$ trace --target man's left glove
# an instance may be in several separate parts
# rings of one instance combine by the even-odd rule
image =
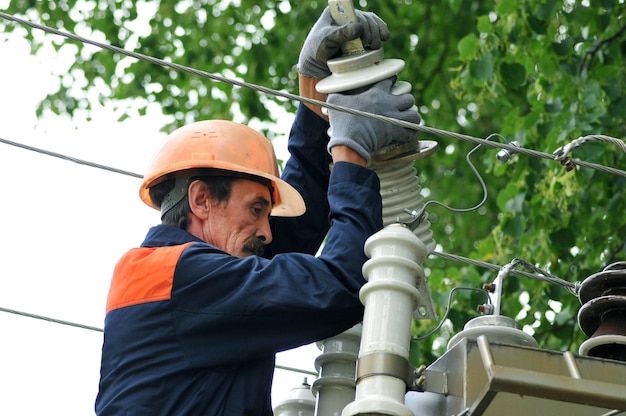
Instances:
[[[371,153],[393,142],[403,143],[416,139],[418,131],[383,121],[358,115],[354,115],[340,110],[328,109],[331,128],[331,136],[327,148],[330,153],[332,146],[343,145],[349,147],[369,162]],[[395,76],[387,79],[380,81],[364,91],[354,94],[331,93],[328,97],[328,103],[384,116],[416,124],[421,121],[419,114],[414,106],[415,102],[414,97],[407,93],[398,95],[392,94],[392,88],[395,81]]]
[[[336,25],[331,17],[330,8],[326,7],[322,14],[309,33],[302,48],[298,62],[298,71],[305,77],[321,79],[330,75],[331,73],[327,66],[327,61],[332,58],[338,56],[342,45],[347,42],[360,37],[364,45],[370,49],[379,49],[384,41],[389,39],[390,33],[385,22],[375,14],[370,12],[355,11],[358,22],[345,24],[340,26]]]

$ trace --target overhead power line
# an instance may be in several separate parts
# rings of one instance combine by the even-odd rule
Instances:
[[[2,307],[0,307],[0,312],[4,312],[25,317],[68,326],[79,328],[102,333],[104,332],[102,328],[95,327],[78,323],[57,319],[42,315],[35,314]],[[311,375],[318,376],[318,373],[308,370],[285,366],[276,364],[275,367],[277,369]]]
[[[579,286],[579,282],[569,282],[541,270],[534,268],[541,274],[534,274],[514,269],[509,270],[507,274],[516,275],[532,279],[543,281],[561,286],[575,295]],[[502,270],[503,266],[472,259],[452,254],[435,251],[430,254],[450,260],[462,262],[480,267],[498,271]]]
[[[17,23],[83,43],[91,45],[123,55],[205,78],[253,90],[259,92],[301,102],[345,112],[386,122],[403,127],[439,136],[447,137],[462,141],[467,141],[492,147],[508,150],[513,153],[519,153],[551,160],[556,160],[555,155],[506,143],[499,143],[471,136],[408,122],[380,115],[331,104],[321,101],[285,92],[203,71],[142,54],[59,30],[16,17],[16,16],[0,12],[0,17]],[[620,176],[626,177],[626,171],[602,165],[576,160],[569,160],[570,165],[576,165]]]
[[[16,310],[2,307],[0,307],[0,311],[8,313],[45,321],[59,324],[97,332],[103,332],[103,329],[91,326],[53,318],[45,316]]]
[[[0,143],[6,144],[27,150],[61,159],[75,163],[108,171],[137,178],[143,178],[143,175],[112,167],[80,159],[55,152],[12,141],[6,139],[0,138]]]

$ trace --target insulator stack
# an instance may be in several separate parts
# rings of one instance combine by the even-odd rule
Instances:
[[[358,324],[352,328],[338,335],[317,343],[317,347],[323,352],[315,359],[315,366],[319,374],[319,378],[313,382],[311,389],[316,398],[315,413],[320,416],[340,416],[343,409],[346,405],[354,400],[355,388],[356,363],[359,351],[359,346],[361,337],[362,325]]]
[[[425,246],[411,231],[398,224],[386,227],[369,238],[365,245],[365,252],[370,258],[363,267],[363,272],[367,282],[360,291],[360,298],[365,307],[362,336],[357,367],[355,401],[347,405],[343,412],[343,416],[367,415],[383,415],[412,416],[412,412],[403,404],[410,374],[409,354],[412,312],[419,303],[421,296],[417,288],[419,280],[424,280],[424,271],[422,265],[427,255]]]
[[[590,276],[584,280],[579,289],[579,298],[582,305],[578,314],[578,320],[580,328],[590,338],[579,347],[579,354],[588,356],[626,361],[626,262],[617,262],[606,267],[600,272]]]
[[[423,211],[424,205],[424,200],[413,163],[398,163],[386,166],[373,167],[379,177],[381,182],[381,191],[383,211],[383,224],[386,226],[397,222],[404,223],[411,223],[414,218],[411,216],[411,212],[419,212]],[[416,221],[411,230],[425,245],[429,254],[433,251],[436,245],[426,212],[420,221]]]

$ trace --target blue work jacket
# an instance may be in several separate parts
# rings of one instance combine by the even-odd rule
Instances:
[[[115,268],[107,303],[100,386],[95,408],[98,415],[204,415],[209,416],[272,415],[270,395],[276,353],[333,336],[353,326],[362,319],[363,308],[358,298],[359,289],[365,283],[360,269],[366,258],[362,250],[366,239],[382,227],[379,181],[374,172],[353,164],[337,162],[330,172],[325,147],[327,124],[301,105],[290,134],[289,147],[292,155],[282,176],[301,192],[307,205],[307,212],[303,217],[273,219],[274,241],[268,248],[268,258],[254,256],[243,258],[234,257],[178,228],[161,225],[152,228],[141,246],[126,253]],[[319,256],[313,256],[328,230],[327,240]]]

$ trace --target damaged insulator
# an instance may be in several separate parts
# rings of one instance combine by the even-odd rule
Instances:
[[[603,269],[603,271],[590,276],[580,285],[579,298],[582,306],[578,314],[578,323],[583,332],[590,338],[580,346],[579,351],[580,355],[626,361],[626,261],[611,264]]]

